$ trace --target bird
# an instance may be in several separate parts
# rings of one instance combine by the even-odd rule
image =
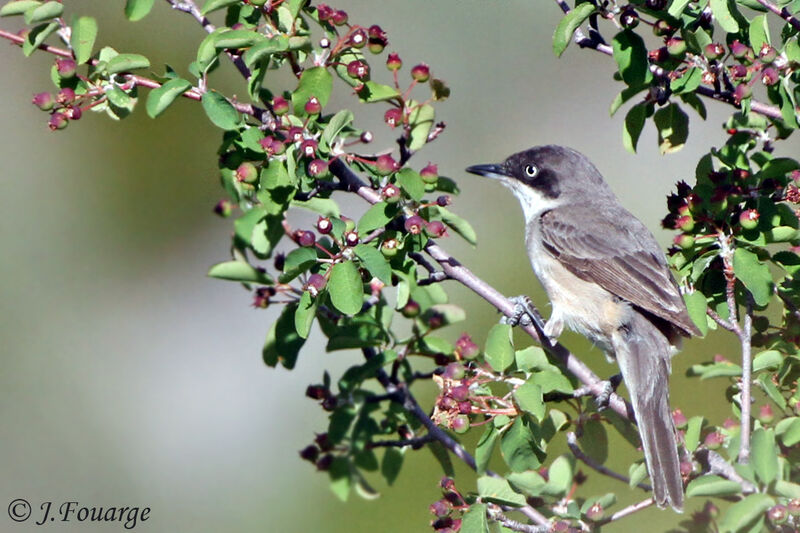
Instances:
[[[601,174],[588,158],[574,149],[553,145],[543,145],[513,154],[498,164],[481,164],[468,167],[467,172],[498,180],[518,198],[524,215],[526,248],[533,270],[551,301],[551,314],[542,331],[553,342],[559,337],[565,326],[585,336],[617,362],[629,392],[656,504],[682,513],[684,494],[674,425],[669,400],[669,377],[672,357],[680,347],[682,338],[702,334],[689,315],[679,288],[669,269],[665,256],[652,234],[640,220],[622,206]]]

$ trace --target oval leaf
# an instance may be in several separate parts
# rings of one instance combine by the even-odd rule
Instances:
[[[151,10],[155,0],[127,0],[125,7],[125,16],[131,21],[138,21],[145,17]]]
[[[485,352],[485,358],[492,368],[498,372],[504,372],[514,361],[515,353],[511,341],[511,326],[506,324],[495,324],[489,332],[486,343]]]
[[[63,4],[56,1],[49,1],[49,2],[29,10],[25,13],[24,17],[27,24],[33,24],[50,20],[57,17],[61,16],[63,12]]]
[[[356,314],[361,310],[363,303],[363,285],[359,271],[355,264],[351,260],[346,262],[338,263],[333,266],[328,284],[328,289],[333,306],[342,313],[350,315]]]
[[[155,118],[165,111],[173,102],[177,98],[193,86],[189,81],[180,78],[176,78],[166,82],[160,87],[151,91],[148,96],[146,104],[146,109],[148,114],[151,118]]]
[[[730,0],[710,0],[709,4],[715,19],[727,33],[739,33],[739,26],[736,20],[733,16],[731,12]]]
[[[628,86],[637,87],[649,83],[652,75],[649,69],[648,54],[646,46],[642,38],[637,34],[629,30],[624,30],[616,35],[612,42],[613,56],[618,66],[619,72],[623,80]]]
[[[114,74],[122,72],[128,72],[135,69],[150,68],[150,61],[145,57],[139,54],[129,54],[119,54],[107,62],[106,69],[109,74]]]
[[[745,286],[751,293],[757,305],[763,306],[769,303],[773,290],[773,280],[769,268],[766,264],[760,262],[756,254],[740,247],[735,250],[733,260],[734,272],[736,276]]]
[[[273,280],[269,275],[262,271],[257,269],[244,261],[233,260],[220,263],[212,266],[207,275],[212,278],[249,283],[256,283],[268,285],[273,284]]]
[[[553,37],[553,51],[556,56],[560,57],[566,49],[572,39],[574,34],[577,29],[591,14],[595,12],[596,7],[593,3],[589,2],[578,5],[565,15],[559,22],[555,30]]]
[[[695,479],[690,482],[686,489],[686,497],[729,496],[741,493],[742,487],[740,483],[734,482],[715,475],[707,475]]]
[[[91,57],[94,44],[96,39],[98,28],[96,20],[92,17],[85,16],[79,18],[73,22],[72,27],[71,44],[74,51],[77,63],[80,64],[85,63]]]
[[[0,7],[0,16],[12,16],[23,15],[28,11],[37,7],[43,3],[39,0],[13,0]]]
[[[240,0],[207,0],[203,6],[201,10],[201,14],[205,15],[214,11],[227,7],[231,5],[240,3]]]
[[[224,130],[236,130],[240,125],[240,118],[239,114],[230,102],[222,95],[215,91],[210,91],[203,94],[201,101],[203,107],[208,117],[214,125]]]

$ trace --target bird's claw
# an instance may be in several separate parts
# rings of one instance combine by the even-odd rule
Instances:
[[[609,406],[611,395],[615,393],[622,380],[621,374],[617,374],[602,382],[602,392],[596,396],[595,401],[598,411],[603,411]]]
[[[534,324],[542,331],[545,325],[543,320],[533,306],[529,297],[524,295],[508,298],[514,305],[514,311],[511,316],[505,316],[501,318],[500,322],[514,327],[519,325],[525,327]]]

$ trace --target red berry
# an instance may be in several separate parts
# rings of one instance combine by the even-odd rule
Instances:
[[[469,386],[463,384],[458,386],[457,386],[450,389],[450,393],[453,398],[458,402],[462,402],[466,401],[469,397],[470,392],[469,390]]]
[[[330,219],[326,217],[321,216],[318,220],[316,226],[320,234],[327,235],[332,231],[333,225]]]
[[[367,64],[361,61],[355,60],[350,62],[347,66],[347,71],[349,76],[356,79],[362,80],[368,77],[369,71]]]
[[[300,246],[305,247],[310,247],[315,245],[316,239],[314,233],[310,231],[298,230],[295,234],[296,240]]]
[[[77,64],[73,59],[65,58],[58,58],[55,62],[57,73],[60,79],[68,79],[74,77],[76,73],[77,68]]]
[[[418,215],[414,215],[407,218],[404,224],[404,227],[406,231],[414,235],[420,234],[424,230],[425,224],[424,219]]]
[[[345,11],[341,10],[337,10],[332,14],[331,20],[335,26],[340,26],[346,24],[348,20],[348,15]]]
[[[754,229],[758,226],[759,215],[758,211],[754,209],[747,209],[740,214],[739,221],[743,229],[750,230]]]
[[[55,106],[55,101],[51,93],[46,92],[42,92],[34,95],[32,101],[33,104],[37,106],[40,110],[45,111],[49,111]]]
[[[379,175],[384,176],[392,173],[398,170],[399,166],[397,162],[388,154],[383,154],[376,159],[375,166],[375,170]]]
[[[56,98],[56,102],[62,104],[69,104],[73,102],[76,98],[76,94],[73,89],[69,88],[63,88],[58,91]]]
[[[290,141],[295,143],[303,141],[304,137],[304,132],[303,128],[299,127],[290,127],[287,133],[287,136]]]
[[[235,173],[236,179],[240,182],[251,183],[249,184],[255,183],[258,179],[258,171],[254,164],[249,162],[243,162],[237,169]]]
[[[420,170],[420,175],[425,183],[432,184],[438,182],[438,165],[430,163]]]
[[[304,107],[305,112],[310,115],[319,114],[322,108],[322,106],[317,97],[311,96],[306,103]]]
[[[746,83],[740,83],[736,88],[734,92],[734,100],[738,105],[744,99],[749,98],[752,94],[752,89],[750,85]]]
[[[327,280],[323,275],[319,274],[313,274],[309,276],[307,281],[304,287],[304,290],[308,291],[311,295],[315,297],[325,288]]]
[[[425,82],[429,80],[430,74],[430,69],[427,64],[422,63],[414,66],[411,70],[411,74],[412,78],[418,82]]]
[[[301,143],[300,148],[300,152],[303,156],[307,157],[312,158],[316,155],[316,151],[318,147],[318,143],[312,139],[306,139]]]
[[[762,72],[761,82],[766,86],[771,86],[777,84],[780,80],[779,74],[775,68],[769,67]]]
[[[442,237],[447,235],[447,228],[442,222],[437,220],[438,221],[432,221],[427,224],[426,229],[427,232],[431,237],[436,238]]]
[[[272,101],[272,107],[275,114],[279,116],[283,115],[287,113],[289,109],[289,105],[288,101],[284,98],[280,96],[275,96]]]
[[[392,71],[398,71],[402,66],[402,61],[398,54],[393,52],[388,55],[386,63],[387,68]]]
[[[384,120],[392,129],[399,125],[403,123],[403,115],[401,110],[397,108],[390,108],[385,112],[384,116]]]
[[[348,43],[351,47],[358,48],[363,48],[367,42],[367,34],[363,29],[359,28],[352,33],[349,39]]]
[[[343,235],[345,245],[349,247],[354,247],[359,244],[359,237],[357,231],[348,231]]]
[[[307,168],[308,172],[308,175],[315,178],[324,177],[328,175],[328,163],[320,159],[314,159],[309,163]]]
[[[397,203],[401,198],[401,191],[395,184],[389,183],[383,187],[382,191],[382,196],[384,200],[388,203]]]
[[[317,7],[317,11],[319,20],[324,22],[329,20],[333,17],[334,11],[331,7],[325,4],[319,4]]]

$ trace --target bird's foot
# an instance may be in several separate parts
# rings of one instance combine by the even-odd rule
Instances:
[[[515,306],[514,311],[511,316],[505,316],[501,318],[500,323],[511,325],[512,327],[520,325],[524,327],[534,324],[540,331],[544,329],[545,325],[544,321],[533,306],[529,297],[524,295],[508,298]]]
[[[613,376],[612,376],[607,380],[602,382],[603,389],[600,394],[597,395],[595,399],[595,404],[599,411],[603,411],[609,406],[611,394],[615,393],[622,380],[622,374],[618,374]]]

